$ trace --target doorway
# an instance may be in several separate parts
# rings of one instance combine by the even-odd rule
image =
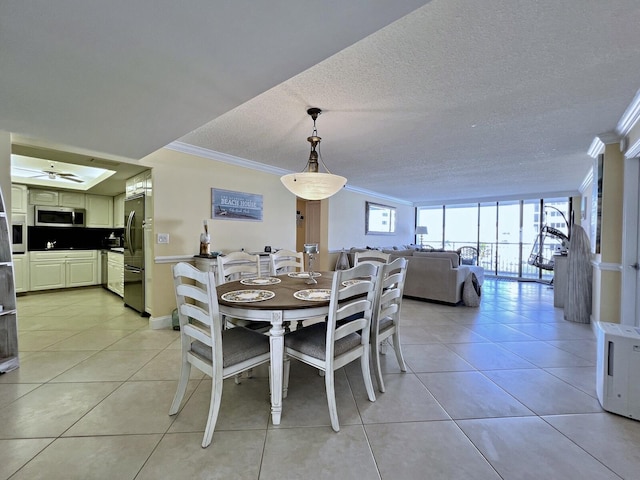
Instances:
[[[296,251],[300,252],[304,250],[304,243],[316,243],[321,244],[321,201],[305,200],[297,197],[296,206]]]

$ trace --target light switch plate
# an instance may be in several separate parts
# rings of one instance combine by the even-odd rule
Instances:
[[[160,244],[169,244],[169,234],[167,233],[158,233],[157,236],[157,243]]]

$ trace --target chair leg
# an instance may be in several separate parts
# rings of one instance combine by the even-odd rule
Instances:
[[[399,335],[397,331],[393,334],[393,342],[394,348],[399,366],[402,372],[406,372],[407,370],[406,366],[401,347]]]
[[[373,362],[374,372],[379,391],[383,393],[387,390],[385,390],[384,382],[382,376],[380,356],[380,352],[377,347],[379,346],[375,344],[371,353]]]
[[[212,379],[212,385],[210,403],[209,412],[202,443],[202,448],[208,447],[211,442],[217,420],[221,402],[222,390],[222,378],[218,376]]]
[[[332,369],[331,371],[325,371],[325,379],[326,393],[328,405],[329,412],[331,421],[332,429],[337,432],[340,430],[335,393],[334,373]]]
[[[364,345],[364,350],[363,354],[361,358],[361,364],[363,377],[369,400],[374,402],[376,399],[371,378],[370,370],[369,366],[370,344]]]
[[[186,392],[187,387],[191,369],[191,364],[187,361],[183,361],[181,368],[180,377],[178,383],[177,389],[172,403],[170,408],[169,415],[174,415],[179,411],[182,401]]]
[[[290,359],[285,353],[285,357],[283,361],[283,386],[282,399],[287,398],[288,392],[288,388],[290,372]]]

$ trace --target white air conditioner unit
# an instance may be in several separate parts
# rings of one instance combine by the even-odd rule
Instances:
[[[624,416],[640,420],[640,328],[619,324],[603,322],[597,322],[597,382],[596,389],[599,402],[605,410]]]

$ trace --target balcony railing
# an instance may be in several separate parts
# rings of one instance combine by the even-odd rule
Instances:
[[[533,247],[533,243],[484,242],[480,242],[478,264],[484,268],[486,275],[493,275],[503,277],[508,277],[537,280],[538,279],[549,281],[553,278],[553,271],[544,269],[528,264],[528,259]],[[445,250],[455,250],[463,246],[476,246],[474,242],[456,241],[454,242],[450,241],[445,244]],[[543,258],[552,258],[554,251],[554,246],[545,245],[542,254]]]

